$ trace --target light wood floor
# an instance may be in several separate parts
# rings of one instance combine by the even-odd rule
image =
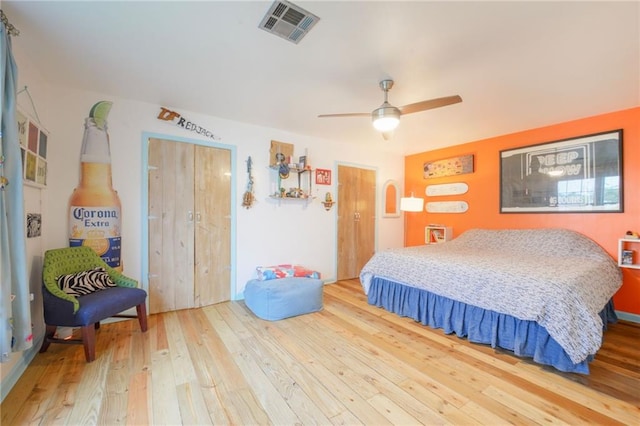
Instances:
[[[351,280],[325,286],[325,310],[272,323],[255,318],[242,302],[227,302],[209,307],[149,316],[149,332],[141,333],[135,320],[103,325],[98,333],[97,360],[87,365],[80,345],[51,345],[47,353],[38,355],[0,407],[2,425],[19,424],[189,424],[287,425],[302,424],[399,424],[520,424],[638,424],[640,417],[639,399],[640,385],[640,326],[622,321],[611,326],[589,376],[562,374],[482,345],[476,345],[368,305],[358,281]]]

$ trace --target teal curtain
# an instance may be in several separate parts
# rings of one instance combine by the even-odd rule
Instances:
[[[20,351],[30,348],[33,340],[31,323],[29,285],[27,278],[25,215],[22,180],[22,162],[19,144],[16,114],[17,69],[12,52],[9,30],[5,22],[0,22],[0,115],[1,119],[0,138],[0,297],[1,304],[0,317],[0,362],[8,361],[12,352]]]

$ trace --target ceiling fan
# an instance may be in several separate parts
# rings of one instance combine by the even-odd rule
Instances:
[[[409,114],[437,108],[457,103],[462,102],[462,98],[458,95],[432,99],[410,104],[400,107],[395,107],[388,103],[388,93],[394,84],[393,80],[381,80],[379,85],[384,94],[384,101],[382,105],[370,113],[356,113],[324,114],[318,115],[319,118],[334,117],[348,117],[371,116],[374,128],[382,133],[383,138],[386,140],[390,139],[393,134],[393,130],[398,126],[401,115]]]

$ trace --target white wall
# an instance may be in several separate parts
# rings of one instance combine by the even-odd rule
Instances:
[[[337,163],[376,169],[377,175],[377,220],[376,239],[378,249],[403,246],[403,218],[382,218],[382,190],[384,182],[390,179],[403,182],[404,156],[381,151],[379,140],[371,141],[371,147],[356,146],[344,141],[330,141],[208,116],[174,107],[170,104],[152,104],[101,94],[48,85],[43,77],[46,70],[34,69],[26,53],[14,43],[14,54],[19,70],[18,87],[27,86],[42,126],[49,131],[47,188],[43,190],[25,190],[25,204],[32,210],[39,204],[42,212],[42,239],[28,245],[30,262],[28,275],[31,279],[30,287],[35,294],[33,315],[35,344],[39,345],[44,334],[40,294],[41,258],[44,250],[67,246],[67,212],[68,200],[79,179],[79,162],[84,120],[93,104],[101,100],[110,100],[114,104],[108,119],[111,145],[113,185],[120,195],[123,210],[122,229],[122,253],[125,273],[137,279],[146,287],[144,219],[143,215],[147,194],[143,184],[144,133],[154,133],[169,138],[207,140],[193,133],[157,118],[161,105],[173,110],[222,137],[220,143],[236,147],[235,173],[235,265],[234,298],[241,298],[245,283],[255,276],[255,266],[282,263],[297,263],[320,271],[327,283],[336,279],[336,206],[328,213],[319,202],[329,190],[336,199]],[[303,155],[306,148],[311,167],[332,169],[332,186],[314,186],[313,192],[318,198],[308,205],[288,202],[277,203],[267,198],[273,186],[273,172],[268,167],[270,143],[271,139],[294,144],[296,156]],[[35,354],[37,347],[25,354],[18,354],[1,367],[3,398]],[[253,157],[256,204],[250,209],[241,208],[241,203],[247,180],[245,163],[248,156]],[[32,116],[36,115],[28,95],[23,92],[18,98],[19,107]]]
[[[378,213],[381,218],[381,195],[383,183],[389,179],[403,180],[403,157],[338,142],[316,139],[283,131],[234,122],[174,108],[170,105],[156,105],[94,93],[83,92],[59,87],[50,87],[51,111],[48,127],[51,132],[49,180],[47,214],[51,227],[47,247],[65,246],[67,242],[67,202],[79,178],[79,158],[83,129],[83,121],[94,102],[108,99],[114,103],[108,119],[112,158],[113,184],[121,199],[123,212],[122,234],[123,242],[122,253],[125,273],[146,283],[145,273],[142,269],[145,238],[142,234],[144,209],[147,195],[143,183],[144,132],[185,139],[207,140],[170,122],[157,119],[161,106],[169,108],[221,137],[220,143],[236,147],[236,257],[236,296],[240,296],[245,283],[254,276],[256,266],[278,263],[299,263],[322,272],[324,280],[334,280],[336,271],[336,208],[327,213],[319,201],[329,189],[336,196],[336,164],[344,163],[377,169],[378,182]],[[267,198],[273,187],[274,172],[268,168],[270,143],[272,139],[295,144],[295,156],[303,155],[306,148],[311,167],[333,169],[332,186],[313,185],[313,193],[319,198],[308,205],[289,202],[276,202]],[[402,218],[378,220],[378,248],[402,246]],[[242,195],[246,186],[246,160],[249,155],[253,160],[254,187],[257,201],[251,209],[241,208]]]

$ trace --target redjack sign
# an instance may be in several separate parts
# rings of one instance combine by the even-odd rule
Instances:
[[[196,133],[205,136],[214,140],[220,140],[221,138],[210,131],[198,125],[184,117],[180,114],[176,112],[163,107],[161,107],[161,110],[157,118],[163,121],[169,121],[182,128]]]

